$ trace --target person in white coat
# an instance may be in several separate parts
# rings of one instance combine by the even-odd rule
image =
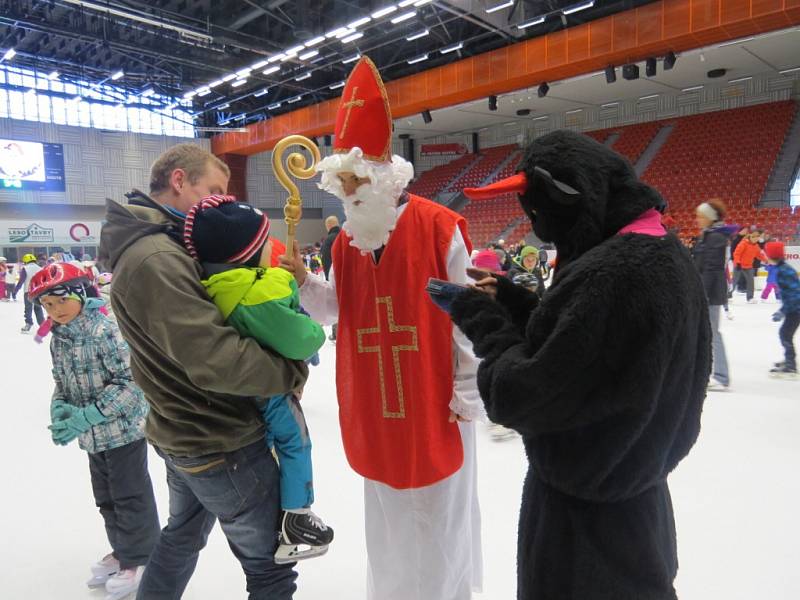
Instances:
[[[329,279],[306,273],[296,246],[292,258],[282,256],[282,266],[295,274],[304,308],[321,324],[337,323],[337,391],[344,448],[351,467],[364,477],[365,513],[369,600],[465,600],[482,587],[480,516],[476,485],[475,420],[485,418],[476,383],[477,360],[467,339],[428,298],[424,287],[430,277],[466,284],[471,248],[464,218],[440,205],[405,192],[414,168],[399,156],[390,156],[391,118],[385,92],[376,69],[368,58],[362,58],[348,80],[337,120],[334,153],[320,163],[321,187],[342,199],[347,220],[332,249],[332,266]]]

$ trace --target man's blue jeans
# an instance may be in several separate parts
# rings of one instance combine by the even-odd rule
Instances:
[[[196,458],[173,457],[155,449],[166,462],[169,491],[169,519],[149,560],[137,596],[137,600],[176,600],[181,598],[216,519],[218,519],[233,553],[240,562],[245,573],[250,600],[290,600],[296,588],[294,565],[275,565],[274,554],[277,547],[280,512],[279,474],[277,465],[263,442],[258,442],[234,452]]]

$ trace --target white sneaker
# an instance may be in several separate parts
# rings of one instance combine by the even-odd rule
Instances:
[[[707,387],[707,391],[723,391],[721,392],[729,391],[729,385],[725,385],[713,379],[709,381]]]
[[[140,566],[133,569],[125,569],[120,571],[108,579],[105,585],[107,593],[105,600],[121,600],[137,591],[142,578],[145,567]]]
[[[100,587],[105,585],[109,578],[118,572],[120,567],[119,561],[110,553],[94,564],[90,568],[93,577],[87,581],[87,586],[91,588]]]
[[[725,311],[725,315],[728,320],[734,320],[734,318],[733,314],[729,311]]]

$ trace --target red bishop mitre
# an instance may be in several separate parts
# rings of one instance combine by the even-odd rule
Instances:
[[[351,73],[344,88],[336,119],[333,149],[337,153],[347,153],[354,147],[360,148],[367,159],[379,162],[390,161],[391,151],[392,119],[387,93],[377,68],[369,58],[364,56],[359,61]]]

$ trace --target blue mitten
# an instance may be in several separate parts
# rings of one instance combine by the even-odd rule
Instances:
[[[55,423],[63,420],[71,416],[79,408],[60,400],[58,400],[51,403],[50,412],[51,422]]]
[[[63,446],[68,444],[79,436],[79,432],[69,427],[57,424],[48,427],[50,430],[53,443],[57,445]]]
[[[772,321],[775,322],[780,322],[784,317],[784,313],[780,310],[779,310],[772,314]]]
[[[66,428],[74,430],[79,434],[89,430],[92,426],[104,423],[108,418],[93,404],[83,407],[76,407],[73,413],[66,418],[54,422],[52,428],[62,429]]]

